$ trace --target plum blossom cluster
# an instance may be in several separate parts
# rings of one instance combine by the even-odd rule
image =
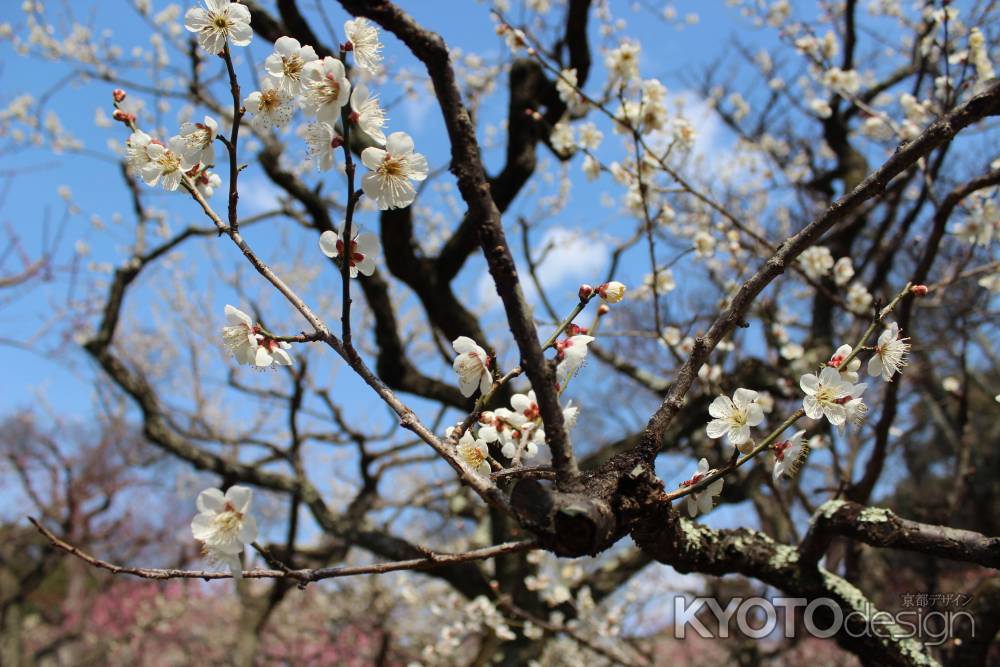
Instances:
[[[769,396],[767,409],[760,404],[761,393],[739,387],[732,396],[718,395],[709,406],[710,419],[706,428],[707,435],[714,439],[723,438],[748,459],[760,452],[766,446],[774,454],[773,481],[793,479],[803,468],[811,448],[805,439],[806,430],[797,430],[788,440],[776,441],[790,421],[766,437],[759,447],[754,440],[751,429],[763,423],[765,415],[772,407],[773,401]],[[842,431],[851,423],[859,425],[864,422],[868,409],[862,398],[868,384],[858,382],[862,363],[852,345],[843,344],[839,347],[817,373],[805,373],[800,377],[799,385],[803,393],[802,408],[794,417],[805,416],[814,420],[825,420]],[[861,348],[872,351],[866,366],[868,375],[889,382],[906,366],[906,357],[910,349],[909,339],[901,337],[898,323],[892,322],[881,331],[874,346]],[[695,487],[687,496],[687,508],[692,517],[712,509],[712,498],[721,492],[721,477],[707,486],[701,482],[712,473],[706,459],[702,459],[697,472],[689,479],[681,483],[681,488]],[[926,287],[918,286],[906,290],[916,295],[926,294]],[[778,342],[786,340],[785,333],[776,329]],[[872,324],[865,336],[875,330]],[[802,355],[800,348],[796,358]]]
[[[261,325],[253,322],[248,314],[228,304],[224,308],[227,322],[222,331],[223,342],[241,364],[245,364],[260,368],[268,368],[274,364],[288,366],[292,364],[292,359],[287,350],[291,347],[288,342],[278,340],[266,332]]]
[[[335,151],[344,145],[344,135],[350,128],[360,133],[368,145],[361,153],[361,162],[371,171],[362,178],[361,189],[381,210],[410,206],[417,194],[412,183],[424,180],[429,172],[426,157],[414,151],[413,141],[404,131],[385,135],[386,117],[376,97],[363,82],[352,86],[344,62],[331,56],[320,59],[314,48],[286,35],[275,40],[273,52],[266,58],[259,88],[247,95],[242,104],[253,128],[260,133],[287,127],[299,109],[314,121],[301,130],[307,144],[306,154],[319,171],[333,169]],[[134,131],[127,144],[127,163],[150,185],[161,184],[166,190],[176,190],[182,183],[190,189],[196,187],[208,197],[220,179],[206,170],[214,164],[214,142],[218,134],[218,123],[207,116],[204,123],[184,123],[179,134],[163,141],[134,128],[135,116],[118,109],[114,119],[130,123]],[[247,6],[227,0],[206,0],[204,7],[191,7],[185,15],[185,29],[195,34],[202,50],[230,59],[229,47],[247,46],[252,39],[251,16]],[[361,17],[345,22],[344,31],[347,38],[341,49],[353,55],[357,67],[373,75],[380,70],[382,46],[376,29]]]

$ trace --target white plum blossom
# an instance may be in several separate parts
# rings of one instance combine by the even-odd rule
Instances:
[[[277,81],[279,89],[287,95],[293,97],[301,92],[305,68],[307,64],[317,60],[318,56],[312,46],[302,46],[297,39],[283,35],[274,42],[274,52],[265,59],[264,66],[268,73]]]
[[[725,481],[720,477],[709,484],[703,489],[697,492],[689,494],[686,498],[686,505],[689,515],[693,518],[699,513],[704,514],[710,511],[714,506],[715,498],[721,494]],[[699,462],[697,470],[690,479],[680,483],[681,488],[690,487],[700,482],[708,475],[714,472],[709,466],[707,459],[702,458]]]
[[[716,242],[713,236],[707,232],[701,231],[694,235],[693,241],[695,252],[698,257],[711,257],[714,253]]]
[[[404,208],[412,203],[416,196],[416,191],[409,181],[423,181],[428,175],[428,166],[426,158],[421,154],[413,152],[414,145],[410,136],[403,132],[395,132],[388,136],[385,150],[373,147],[365,148],[360,159],[371,171],[362,178],[362,188],[365,194],[375,200],[380,209]]]
[[[352,240],[350,245],[349,276],[354,279],[359,273],[366,276],[371,276],[376,267],[374,258],[380,252],[380,244],[378,238],[375,234],[355,228],[352,232]],[[339,233],[329,230],[322,233],[319,240],[320,249],[327,257],[336,258],[341,257],[344,253],[343,230]]]
[[[382,61],[382,46],[380,42],[377,29],[370,24],[365,18],[356,18],[345,22],[344,31],[347,38],[345,45],[345,50],[352,52],[357,65],[373,75],[377,74]]]
[[[304,136],[307,143],[307,154],[317,170],[326,171],[331,169],[334,163],[334,155],[335,149],[343,145],[343,141],[331,123],[319,122],[307,126],[304,132]]]
[[[261,131],[276,127],[284,127],[291,119],[295,110],[294,98],[282,90],[281,80],[268,76],[261,80],[261,90],[253,92],[243,101],[247,111],[255,115],[251,121],[254,128]]]
[[[488,449],[487,445],[483,440],[474,438],[468,429],[460,439],[457,445],[457,449],[459,456],[479,474],[485,476],[489,476],[492,471],[491,467],[487,459],[488,455]]]
[[[199,512],[191,522],[192,535],[197,540],[203,543],[206,555],[214,561],[223,562],[229,566],[234,576],[238,578],[243,575],[239,557],[245,546],[254,542],[257,538],[258,531],[255,519],[249,512],[252,496],[252,489],[240,486],[231,486],[224,495],[219,489],[212,488],[202,491],[197,498],[197,508]]]
[[[357,85],[351,93],[349,102],[351,110],[349,120],[376,143],[384,145],[387,140],[382,129],[386,120],[384,113],[378,102],[377,97],[370,94],[366,85],[362,83]]]
[[[842,286],[848,283],[852,279],[855,274],[851,259],[847,256],[843,256],[836,261],[833,268],[834,281],[837,286]]]
[[[609,51],[605,57],[605,65],[608,70],[609,78],[627,81],[638,77],[638,70],[640,50],[639,44],[631,41],[624,41],[616,48]]]
[[[742,451],[747,443],[751,440],[750,429],[763,421],[764,415],[762,407],[757,403],[758,392],[738,387],[732,399],[723,395],[717,396],[709,406],[709,413],[714,419],[707,424],[707,435],[711,438],[716,439],[726,435],[727,441]]]
[[[588,181],[595,181],[600,174],[601,168],[600,162],[590,155],[587,155],[582,162],[581,168],[585,175]]]
[[[782,358],[792,361],[801,358],[804,354],[804,349],[802,345],[794,342],[788,342],[781,346],[779,353]]]
[[[558,352],[559,362],[556,369],[557,381],[564,389],[566,383],[582,365],[586,358],[589,343],[595,339],[591,336],[582,334],[577,334],[555,344]]]
[[[457,355],[453,363],[453,368],[459,377],[461,395],[468,397],[473,395],[478,387],[482,394],[486,394],[492,386],[493,379],[490,369],[490,361],[486,351],[471,339],[465,336],[460,336],[451,343]]]
[[[238,3],[232,3],[228,0],[205,0],[205,8],[197,7],[189,8],[185,15],[185,27],[189,32],[196,33],[200,46],[209,53],[216,54],[223,52],[227,40],[236,46],[245,46],[249,44],[253,35],[250,25],[251,16],[248,7]]]
[[[853,313],[864,314],[872,304],[873,298],[864,285],[858,282],[855,282],[850,285],[847,295],[847,302],[848,306]]]
[[[842,431],[846,430],[846,426],[850,423],[860,426],[863,424],[868,412],[868,407],[863,401],[862,396],[868,385],[862,383],[860,384],[853,384],[850,392],[844,403],[844,407],[846,415],[845,422],[837,427]]]
[[[572,126],[568,123],[560,121],[553,128],[550,134],[550,141],[554,149],[559,153],[563,155],[567,155],[573,152],[576,148],[576,144]]]
[[[145,149],[150,161],[140,170],[140,174],[147,185],[154,186],[159,182],[164,189],[172,191],[177,189],[185,173],[197,163],[193,163],[183,154],[186,143],[183,137],[178,135],[171,138],[166,146],[157,142],[150,142]]]
[[[1000,294],[1000,273],[996,273],[980,278],[977,282],[978,285],[994,294]]]
[[[834,266],[834,261],[828,247],[822,246],[813,246],[803,251],[800,257],[800,261],[804,272],[811,278],[815,280],[827,275]]]
[[[151,160],[148,149],[151,143],[160,143],[144,132],[137,130],[131,134],[126,143],[125,156],[126,154],[126,163],[136,172],[141,173],[142,170]]]
[[[805,430],[798,430],[789,439],[773,444],[771,448],[775,458],[773,473],[774,482],[793,479],[798,472],[798,467],[801,463],[799,460],[803,453],[808,453],[808,447],[804,442]]]
[[[875,353],[870,359],[867,366],[868,374],[872,376],[880,376],[887,382],[891,381],[894,374],[899,373],[906,364],[905,358],[910,348],[907,338],[899,338],[899,326],[894,322],[880,334],[875,347]]]
[[[560,99],[569,107],[572,108],[582,100],[577,90],[578,84],[577,70],[574,68],[569,69],[563,69],[560,73],[556,81],[556,89]]]
[[[193,164],[201,163],[206,166],[215,164],[215,148],[214,144],[218,129],[217,121],[206,115],[203,123],[184,122],[180,128],[180,135],[185,139],[184,155]]]
[[[236,357],[241,364],[251,365],[255,363],[256,355],[256,350],[258,346],[257,331],[252,319],[247,314],[231,305],[227,304],[224,309],[227,322],[222,331],[223,341],[225,345]]]
[[[303,91],[303,110],[307,115],[316,117],[318,121],[333,125],[340,117],[341,109],[347,104],[350,97],[351,85],[347,78],[343,64],[340,60],[329,56],[320,60],[314,60],[306,64],[301,78]]]
[[[813,419],[821,419],[825,416],[833,426],[839,426],[845,423],[847,419],[847,412],[844,405],[852,396],[854,385],[843,378],[836,368],[828,366],[823,368],[818,377],[811,373],[803,375],[800,380],[800,386],[806,395],[803,401],[803,408],[807,416]]]

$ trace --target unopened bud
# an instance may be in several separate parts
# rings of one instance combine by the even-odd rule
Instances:
[[[586,327],[582,327],[574,323],[570,323],[566,328],[567,335],[571,337],[576,335],[587,334],[588,330]]]
[[[113,90],[113,98],[115,103],[120,103],[125,100],[126,96],[127,96],[126,92],[122,89],[118,88]]]
[[[601,285],[596,289],[602,299],[611,304],[619,303],[624,297],[626,287],[622,282],[613,281]]]
[[[581,301],[589,299],[592,295],[594,291],[593,287],[588,284],[582,284],[579,289],[578,294]]]
[[[610,312],[610,307],[606,304],[601,304],[596,312],[599,317],[606,315]]]
[[[349,40],[343,43],[340,47],[342,51],[346,52],[350,52],[354,50],[354,44]]]
[[[922,284],[914,285],[909,289],[914,295],[920,297],[924,296],[928,294],[929,289],[926,285]]]
[[[114,120],[128,124],[135,121],[135,115],[131,113],[126,112],[120,109],[116,109],[112,116]]]
[[[336,134],[332,139],[330,144],[332,148],[338,148],[342,146],[344,142],[342,137]]]

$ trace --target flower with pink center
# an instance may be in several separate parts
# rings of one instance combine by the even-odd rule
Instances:
[[[725,481],[720,477],[699,491],[689,494],[686,498],[686,505],[689,515],[693,518],[699,513],[704,514],[710,511],[714,506],[715,498],[720,495]],[[680,484],[680,488],[688,488],[699,483],[714,471],[709,466],[707,459],[703,458],[699,461],[698,468],[692,477]]]
[[[855,357],[845,366],[843,364],[844,360],[852,353],[853,349],[851,345],[845,344],[838,348],[827,363],[828,366],[838,369],[843,379],[852,383],[858,382],[859,376],[858,370],[860,369],[861,361]]]
[[[801,466],[800,458],[803,456],[803,452],[808,453],[808,447],[804,442],[805,430],[798,430],[789,439],[773,444],[771,448],[775,458],[775,462],[773,470],[773,478],[775,482],[793,479]]]
[[[570,337],[556,343],[557,355],[559,362],[556,369],[557,381],[560,386],[564,388],[569,379],[578,371],[585,361],[588,349],[587,347],[595,338],[589,335],[579,334]]]
[[[350,244],[350,258],[349,275],[353,278],[360,274],[370,277],[375,269],[375,257],[380,249],[378,238],[370,232],[355,233]],[[327,257],[334,258],[343,257],[345,250],[342,235],[332,231],[325,231],[320,236],[319,243],[321,250]]]
[[[346,76],[344,67],[340,60],[328,56],[321,60],[315,60],[306,64],[302,75],[303,91],[303,110],[308,115],[316,117],[318,121],[333,125],[340,117],[341,110],[349,101],[351,85]]]
[[[269,74],[278,81],[280,90],[290,96],[298,95],[302,90],[303,79],[305,71],[307,65],[317,60],[318,56],[312,46],[302,46],[299,41],[291,37],[283,36],[274,41],[274,52],[265,59],[264,65]]]

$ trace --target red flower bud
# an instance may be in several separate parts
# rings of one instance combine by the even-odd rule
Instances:
[[[920,297],[924,296],[928,294],[929,289],[926,285],[922,284],[914,285],[909,289],[914,295]]]
[[[120,103],[125,100],[126,96],[126,92],[119,88],[118,89],[114,89],[113,94],[113,98],[116,103]]]
[[[587,284],[582,284],[579,289],[578,294],[581,301],[583,301],[591,297],[594,291],[593,287]]]
[[[610,312],[610,307],[606,304],[602,303],[599,307],[597,312],[598,316],[604,316]]]
[[[135,121],[136,118],[134,114],[126,112],[120,109],[116,109],[113,114],[113,119],[127,124]]]

